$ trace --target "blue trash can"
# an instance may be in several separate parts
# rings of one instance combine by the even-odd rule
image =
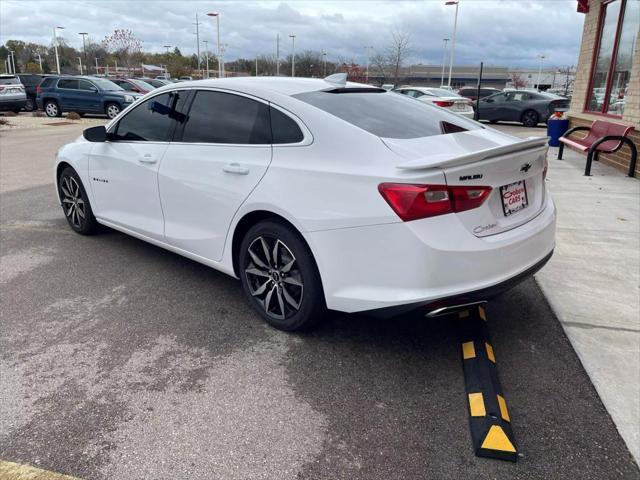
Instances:
[[[547,136],[551,138],[549,138],[549,146],[557,147],[560,145],[559,138],[562,137],[569,127],[569,119],[560,119],[550,118],[547,123]]]

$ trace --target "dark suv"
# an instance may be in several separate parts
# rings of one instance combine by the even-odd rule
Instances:
[[[95,114],[105,114],[111,119],[115,118],[120,112],[138,99],[142,95],[132,92],[127,92],[119,86],[107,79],[95,77],[64,76],[46,77],[37,88],[37,106],[44,110],[46,115],[50,117],[59,117],[64,112],[73,111],[82,114],[90,113]]]
[[[37,107],[36,99],[37,95],[37,88],[38,86],[46,76],[42,74],[22,74],[17,74],[17,75],[24,87],[27,98],[24,110],[29,112],[35,110]]]

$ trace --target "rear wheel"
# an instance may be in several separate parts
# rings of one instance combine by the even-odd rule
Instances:
[[[498,120],[495,120],[493,119],[488,121],[490,122],[488,123],[493,124],[497,124],[498,122]]]
[[[30,112],[31,112],[37,109],[35,100],[31,97],[28,97],[25,104],[24,109],[25,111]]]
[[[256,224],[247,232],[240,246],[239,259],[239,273],[245,293],[256,310],[268,323],[276,328],[287,331],[307,329],[316,324],[322,317],[326,309],[321,281],[315,262],[309,249],[297,232],[285,224],[275,220],[266,220]]]
[[[120,113],[121,109],[119,105],[115,103],[108,103],[105,107],[105,112],[109,119],[113,119],[118,116],[119,112]]]
[[[62,113],[60,108],[56,101],[51,100],[47,100],[44,104],[44,108],[45,114],[49,117],[60,117]]]
[[[86,192],[78,175],[72,168],[66,167],[62,172],[59,178],[58,187],[63,210],[66,218],[71,228],[76,232],[83,235],[89,235],[95,233],[98,228],[98,224],[93,214]]]
[[[534,127],[538,124],[539,120],[539,117],[537,113],[533,110],[527,110],[522,114],[521,121],[525,127]]]

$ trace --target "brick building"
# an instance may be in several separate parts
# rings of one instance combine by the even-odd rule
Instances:
[[[637,127],[631,137],[640,152],[640,0],[578,0],[578,12],[585,14],[585,20],[571,106],[569,113],[571,126],[582,125],[590,125],[593,120],[600,119]],[[617,152],[609,155],[600,154],[600,161],[627,171],[631,154],[626,146]],[[636,175],[640,176],[640,161],[636,169]]]

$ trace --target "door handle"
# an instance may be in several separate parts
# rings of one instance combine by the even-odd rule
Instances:
[[[249,173],[249,169],[246,167],[244,167],[237,163],[230,163],[224,165],[223,170],[224,172],[238,174],[242,175],[246,175]]]
[[[158,161],[151,155],[149,154],[145,154],[144,156],[139,159],[139,162],[145,164],[154,164]]]

